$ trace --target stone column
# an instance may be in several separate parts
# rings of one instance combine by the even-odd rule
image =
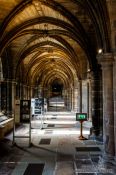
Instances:
[[[114,133],[116,133],[116,52],[114,56],[115,61],[114,64],[114,68],[113,73],[114,73],[113,77],[114,77],[113,81],[114,89]],[[115,158],[116,156],[116,134],[114,134],[115,139],[114,137],[115,141]]]
[[[92,74],[91,79],[91,95],[92,105],[91,103],[92,107],[92,136],[98,136],[100,133],[100,83],[99,74],[99,70],[98,70],[95,72],[90,73]]]
[[[77,105],[78,101],[77,103],[78,92],[78,88],[76,86],[74,89],[74,111],[77,112],[77,108],[78,110]]]
[[[67,89],[67,103],[68,111],[72,111],[73,109],[73,100],[72,102],[73,91],[71,87]]]
[[[88,120],[91,121],[92,121],[92,104],[91,101],[92,103],[92,99],[91,96],[92,98],[91,89],[91,73],[90,69],[87,73],[87,106]]]
[[[7,87],[7,113],[9,116],[13,116],[12,115],[14,112],[14,98],[16,97],[16,93],[15,88],[16,90],[16,84],[13,80],[11,81],[7,80],[7,85],[6,83]]]
[[[23,100],[24,99],[24,95],[23,97],[24,94],[23,89],[23,85],[24,84],[20,83],[20,99]]]
[[[89,121],[92,121],[92,95],[91,92],[92,94],[91,85],[91,80],[89,80]]]
[[[71,111],[73,111],[74,103],[74,94],[73,87],[71,87],[71,89],[69,91],[69,106],[71,107],[69,107]]]
[[[114,114],[113,97],[113,55],[110,53],[104,53],[106,54],[101,54],[97,56],[98,61],[101,65],[102,69],[103,93],[103,136],[105,147],[105,153],[110,156],[114,156],[115,154],[114,136]]]
[[[67,110],[70,111],[72,110],[72,92],[71,88],[67,88],[66,91],[66,98]]]
[[[1,102],[2,104],[1,97],[2,97],[1,94],[1,79],[0,82],[0,112],[1,110]]]
[[[12,82],[12,114],[14,114],[14,110],[16,97],[16,82]]]
[[[31,98],[34,98],[34,87],[32,85],[31,88],[30,92]]]
[[[21,98],[22,90],[22,85],[21,82],[19,86],[20,92],[19,90],[20,96],[20,101],[22,97]]]
[[[2,104],[1,97],[2,97],[1,94],[1,81],[3,81],[3,75],[2,62],[2,58],[0,56],[0,112],[1,110],[1,102]]]
[[[30,100],[30,87],[28,85],[28,100]]]
[[[5,81],[1,82],[1,110],[3,110],[6,114],[7,112],[7,83],[8,82]]]
[[[69,89],[67,87],[65,94],[66,98],[65,96],[66,100],[66,107],[69,112]]]
[[[26,84],[26,98],[28,101],[28,86]]]
[[[82,110],[82,80],[79,80],[79,111],[81,114]]]
[[[11,83],[8,79],[6,84],[7,88],[7,114],[9,115],[11,113],[11,109],[12,107],[11,108],[12,104],[12,92],[11,87],[12,89],[11,84]]]
[[[87,83],[87,108],[88,120],[92,121],[91,120],[90,115],[90,85],[88,81]]]
[[[27,86],[25,85],[23,85],[23,99],[26,100],[27,98]]]

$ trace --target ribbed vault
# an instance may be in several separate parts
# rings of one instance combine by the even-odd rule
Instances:
[[[87,74],[88,67],[92,71],[96,71],[99,67],[96,59],[96,55],[99,48],[106,52],[110,51],[110,33],[107,9],[107,4],[105,0],[94,0],[94,2],[91,0],[45,0],[20,0],[16,1],[14,0],[10,0],[8,3],[7,0],[0,0],[0,8],[1,16],[0,21],[1,25],[0,34],[0,54],[2,59],[4,74],[4,78],[9,79],[14,79],[28,85],[36,86],[40,84],[47,87],[50,84],[56,79],[61,80],[64,85],[68,86],[70,83],[74,85],[75,79],[83,79],[83,75]],[[107,24],[106,21],[106,17],[107,19]]]

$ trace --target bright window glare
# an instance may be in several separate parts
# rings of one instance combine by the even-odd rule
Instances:
[[[77,135],[78,134],[79,136],[80,132],[81,131],[72,130],[74,131],[66,130],[54,130],[53,135]],[[85,131],[84,129],[83,134],[90,134],[90,132],[89,131]]]
[[[53,136],[54,135],[80,135],[80,130],[78,129],[77,131],[76,128],[72,130],[68,129],[64,128],[66,129],[59,128],[61,129],[57,129],[57,126],[54,130],[53,128],[53,132],[50,134],[48,134]],[[32,129],[32,134],[38,134],[42,136],[42,134],[43,136],[45,132],[49,132],[49,130],[48,129],[42,130],[38,130],[34,129],[33,131]],[[83,129],[83,134],[85,134],[89,135],[90,133],[90,131]]]
[[[98,52],[99,54],[102,53],[102,49],[99,49]]]

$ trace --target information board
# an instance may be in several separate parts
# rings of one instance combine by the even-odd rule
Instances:
[[[87,113],[76,113],[76,121],[87,121]]]
[[[43,99],[41,98],[32,98],[31,101],[31,103],[32,115],[38,115],[42,113],[42,111]]]
[[[15,117],[15,123],[19,124],[20,122],[20,100],[15,100],[15,111],[14,109]]]
[[[23,122],[29,122],[30,118],[30,114],[31,104],[30,100],[21,100],[20,103],[20,117],[21,115],[20,121]]]

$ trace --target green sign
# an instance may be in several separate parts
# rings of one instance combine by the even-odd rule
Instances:
[[[87,113],[76,113],[76,121],[85,120],[87,120]]]

